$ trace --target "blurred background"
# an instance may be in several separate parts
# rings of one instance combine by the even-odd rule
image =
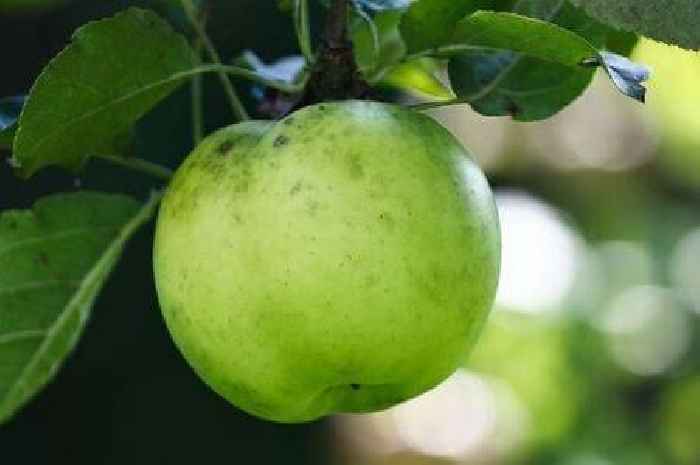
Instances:
[[[642,39],[632,57],[650,65],[654,73],[645,107],[617,94],[603,76],[574,104],[547,122],[526,124],[478,116],[465,106],[431,111],[469,148],[487,174],[495,191],[502,223],[503,271],[495,308],[476,349],[451,378],[431,392],[388,411],[370,415],[341,415],[308,425],[274,425],[245,415],[214,395],[193,374],[170,341],[156,305],[150,267],[151,229],[140,232],[102,295],[81,344],[55,380],[16,419],[0,427],[0,455],[3,463],[148,464],[223,463],[360,465],[534,464],[543,465],[700,465],[700,55]],[[0,16],[0,97],[25,94],[46,62],[64,46],[75,26],[134,4],[152,6],[177,24],[183,18],[166,0],[160,1],[76,1],[39,12]],[[213,1],[209,30],[224,56],[232,57],[251,47],[269,61],[297,52],[291,23],[273,1]],[[94,162],[79,178],[57,169],[48,169],[26,182],[15,179],[6,163],[0,164],[0,208],[26,208],[44,194],[86,188],[146,196],[153,180]],[[188,88],[184,88],[140,122],[135,143],[140,156],[175,168],[192,147]],[[229,123],[231,117],[215,79],[205,79],[206,126],[210,131]],[[253,108],[255,92],[242,86]]]

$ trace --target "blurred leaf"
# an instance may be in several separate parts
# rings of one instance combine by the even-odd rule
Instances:
[[[690,465],[698,463],[700,459],[700,444],[697,439],[700,426],[700,377],[696,373],[695,377],[681,380],[664,393],[661,404],[657,433],[668,448],[677,463]]]
[[[293,10],[293,0],[277,0],[277,4],[280,11],[287,13],[291,13]]]
[[[373,11],[379,11],[398,10],[407,8],[411,4],[412,0],[351,0],[357,7]],[[320,0],[321,4],[327,7],[329,7],[333,0]],[[292,0],[277,0],[281,5],[285,5],[286,2]]]
[[[696,50],[700,49],[700,30],[697,23],[700,6],[700,0],[605,0],[571,0],[574,4],[583,8],[592,16],[605,23],[618,28],[644,35],[665,42]]]
[[[305,61],[301,55],[292,55],[281,58],[270,64],[265,63],[252,51],[246,50],[235,60],[234,64],[254,71],[266,79],[274,81],[279,81],[289,83],[293,83],[304,69]]]
[[[624,31],[620,31],[612,28],[608,28],[607,37],[605,48],[610,51],[619,55],[625,56],[629,56],[639,42],[639,36],[633,33]]]
[[[26,98],[26,96],[14,96],[0,99],[0,149],[11,149],[17,126],[17,122]]]
[[[44,166],[56,164],[72,169],[78,168],[92,153],[118,155],[124,134],[128,132],[135,122],[186,80],[187,74],[196,64],[195,57],[186,40],[155,14],[146,10],[132,8],[111,18],[90,23],[77,30],[71,43],[47,66],[33,86],[20,119],[14,145],[14,161],[19,167],[20,176],[28,177]]]
[[[410,7],[403,17],[401,24],[401,33],[408,48],[409,53],[414,53],[434,48],[449,42],[457,22],[466,15],[481,9],[487,9],[491,2],[487,0],[416,0]]]
[[[692,52],[647,39],[642,39],[633,56],[634,60],[639,60],[653,64],[653,77],[648,83],[653,98],[648,99],[647,113],[653,120],[654,124],[659,130],[663,146],[659,153],[658,161],[661,172],[675,183],[696,191],[700,186],[700,103],[700,58],[696,52]]]
[[[62,363],[75,346],[84,328],[97,295],[120,257],[127,241],[139,227],[153,216],[158,199],[154,197],[140,209],[136,201],[124,196],[83,192],[84,193],[54,195],[38,201],[31,211],[4,211],[0,216],[0,304],[0,423],[8,420],[54,376]]]
[[[570,363],[568,346],[572,333],[570,323],[565,320],[547,319],[537,315],[520,314],[501,309],[492,315],[479,343],[465,364],[466,368],[491,377],[505,383],[523,404],[532,423],[523,432],[528,436],[524,439],[532,445],[557,445],[563,442],[566,434],[577,424],[578,417],[582,412],[582,394],[586,387],[579,371]]]
[[[388,67],[396,64],[404,57],[406,49],[399,32],[399,26],[402,16],[401,12],[393,11],[385,11],[375,15],[373,19],[377,36],[377,41],[375,45],[375,39],[370,26],[366,21],[358,19],[353,26],[352,35],[355,55],[359,68],[365,72],[370,72],[380,67]]]
[[[397,10],[407,8],[410,4],[412,0],[353,0],[365,8],[372,10],[378,11],[391,10]]]
[[[61,6],[72,0],[0,0],[0,14],[11,14],[16,13],[20,14],[33,13],[42,13]]]
[[[12,146],[14,140],[16,129],[16,125],[11,125],[5,129],[0,131],[0,150],[10,150]]]
[[[604,68],[619,91],[623,94],[644,103],[645,101],[646,89],[643,84],[650,76],[650,72],[649,68],[643,65],[635,63],[625,57],[609,52],[600,52],[599,57],[599,62]]]
[[[411,92],[421,94],[432,97],[435,99],[446,101],[454,97],[454,95],[449,88],[441,80],[436,77],[436,71],[435,66],[430,62],[434,61],[426,58],[401,64],[391,69],[381,80],[381,84]]]

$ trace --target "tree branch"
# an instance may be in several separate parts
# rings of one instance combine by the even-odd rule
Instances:
[[[310,75],[309,81],[303,97],[294,109],[326,101],[334,101],[352,99],[367,99],[372,97],[372,91],[360,72],[354,56],[352,43],[349,37],[348,18],[349,10],[349,0],[334,0],[327,15],[324,33],[324,41]]]
[[[206,32],[204,27],[197,16],[196,8],[191,0],[181,0],[184,10],[190,22],[195,30],[211,60],[218,64],[222,63],[221,57]],[[234,114],[239,121],[244,121],[250,118],[244,106],[234,88],[229,78],[222,71],[218,73],[220,81],[228,99]]]
[[[348,46],[349,42],[348,38],[347,19],[349,10],[348,5],[348,0],[334,0],[327,17],[325,36],[326,45],[330,48],[342,48]]]
[[[121,157],[109,155],[93,155],[93,158],[101,159],[119,166],[144,173],[165,181],[169,181],[173,174],[172,170],[163,166],[153,163],[143,159],[132,157]]]

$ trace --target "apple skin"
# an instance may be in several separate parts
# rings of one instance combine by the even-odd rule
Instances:
[[[258,417],[285,423],[307,422],[335,412],[368,412],[383,409],[420,394],[447,378],[459,365],[475,341],[490,311],[496,290],[500,263],[500,237],[496,208],[485,177],[454,137],[430,117],[393,105],[359,100],[306,107],[276,123],[252,121],[234,125],[212,134],[199,145],[178,170],[164,197],[158,219],[154,252],[155,277],[162,312],[173,339],[189,363],[208,385],[236,406]]]

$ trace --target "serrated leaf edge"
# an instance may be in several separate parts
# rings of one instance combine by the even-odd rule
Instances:
[[[50,60],[36,79],[29,90],[25,103],[16,122],[17,126],[12,146],[13,156],[10,162],[24,178],[28,178],[36,171],[33,166],[28,167],[21,163],[17,157],[18,141],[22,140],[23,127],[22,122],[26,112],[32,105],[35,87],[42,85],[47,75],[53,71],[56,62],[61,59],[63,55],[71,51],[82,31],[86,28],[101,24],[117,21],[121,18],[135,12],[140,13],[153,13],[143,8],[131,7],[113,16],[89,22],[76,29],[72,35],[70,43]],[[107,104],[93,110],[69,121],[49,133],[34,144],[29,153],[33,153],[41,147],[56,134],[78,122],[100,113],[116,103],[128,100],[152,89],[202,72],[197,71],[198,67],[191,70],[175,73],[168,78],[150,84],[128,94],[123,95]],[[86,153],[85,158],[90,158]],[[183,36],[182,40],[186,42]]]

